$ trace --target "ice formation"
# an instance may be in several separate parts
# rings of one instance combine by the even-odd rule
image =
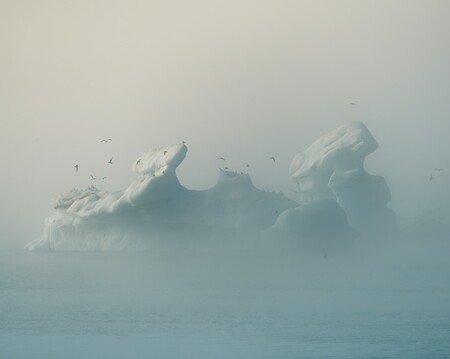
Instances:
[[[149,247],[157,242],[175,240],[188,242],[200,238],[232,237],[243,233],[251,233],[271,226],[282,211],[297,206],[295,202],[288,199],[281,194],[262,191],[253,186],[249,175],[221,170],[217,184],[208,190],[198,191],[187,189],[180,184],[175,172],[187,153],[187,147],[183,144],[149,150],[135,161],[131,167],[139,176],[123,191],[112,193],[101,191],[94,187],[83,190],[73,190],[57,199],[55,206],[55,213],[47,217],[44,232],[41,237],[27,245],[30,250],[117,250]]]
[[[377,143],[363,123],[351,122],[321,137],[305,150],[295,156],[290,166],[290,175],[303,196],[300,204],[279,193],[261,191],[253,185],[249,175],[230,171],[221,171],[216,185],[209,189],[200,191],[190,190],[181,185],[176,175],[176,170],[186,156],[187,148],[185,144],[176,145],[150,150],[138,158],[131,166],[137,177],[125,190],[111,193],[91,187],[85,190],[73,190],[57,199],[55,206],[55,213],[47,217],[43,235],[26,246],[31,250],[118,250],[150,247],[155,244],[168,243],[192,243],[199,240],[227,240],[265,234],[276,240],[288,237],[309,246],[326,245],[344,242],[356,234],[385,234],[395,228],[393,212],[386,206],[391,196],[384,178],[366,173],[363,160],[378,147]]]
[[[335,200],[331,199],[317,199],[319,200],[309,201],[293,209],[289,209],[280,214],[275,224],[264,233],[272,237],[291,239],[296,243],[300,243],[305,248],[316,250],[324,250],[341,247],[343,244],[347,244],[355,235],[349,225],[345,213]]]
[[[290,177],[296,184],[303,197],[309,200],[314,200],[326,198],[333,198],[344,211],[352,228],[364,234],[375,234],[386,233],[394,229],[394,213],[386,206],[390,199],[390,192],[384,178],[368,174],[364,168],[365,157],[377,149],[378,144],[364,124],[360,122],[350,122],[322,136],[306,149],[295,156],[290,166]]]

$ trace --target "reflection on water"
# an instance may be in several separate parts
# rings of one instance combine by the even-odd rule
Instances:
[[[355,251],[351,253],[322,256],[305,256],[291,251],[209,250],[161,250],[148,253],[30,253],[21,251],[0,253],[0,358],[316,358],[409,358],[413,357],[446,358],[450,356],[450,304],[450,243],[436,241],[432,250],[422,245],[404,244],[370,254]]]

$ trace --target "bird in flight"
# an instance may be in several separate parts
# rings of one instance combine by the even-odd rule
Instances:
[[[96,178],[91,174],[90,173],[91,180],[96,180]]]
[[[168,151],[164,150],[166,151],[163,152],[164,156],[166,155]]]
[[[140,163],[141,161],[141,159],[139,159],[136,161],[136,165]]]
[[[248,164],[246,164],[246,168],[249,168],[251,166]]]
[[[353,102],[347,104],[351,106],[352,106],[357,104]]]
[[[274,158],[273,156],[269,158],[272,159],[274,163],[276,162],[275,157]]]
[[[430,175],[429,180],[430,182],[434,179],[432,175]]]
[[[113,164],[112,159],[113,161],[113,158],[109,158],[111,159],[107,162],[110,164]]]
[[[77,164],[74,166],[76,170],[76,174],[77,173],[79,168],[78,164]]]
[[[223,160],[225,162],[226,161],[224,157],[220,157],[216,159],[221,160]]]
[[[104,176],[106,177],[102,177],[102,180],[104,180],[108,177]]]
[[[113,140],[110,138],[108,139],[104,139],[99,142],[105,142],[105,143]]]

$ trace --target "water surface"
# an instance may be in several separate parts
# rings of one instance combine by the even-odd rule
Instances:
[[[226,249],[205,249],[159,250],[143,253],[32,253],[24,251],[0,251],[0,358],[7,358],[208,358],[450,358],[450,241],[435,241],[431,247],[420,244],[397,245],[370,253],[354,251],[346,254],[304,255],[289,250],[269,251]]]

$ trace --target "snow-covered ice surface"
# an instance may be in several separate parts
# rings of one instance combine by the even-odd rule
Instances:
[[[215,187],[203,191],[189,190],[180,184],[175,171],[186,156],[187,147],[182,144],[153,149],[138,158],[131,166],[138,176],[124,191],[110,193],[91,187],[86,190],[73,190],[59,197],[55,204],[55,213],[46,218],[43,235],[26,246],[31,250],[123,250],[146,249],[165,241],[178,240],[187,243],[203,238],[228,239],[250,232],[256,233],[273,225],[279,213],[298,204],[282,194],[262,191],[254,187],[248,174],[221,170]]]
[[[306,149],[295,156],[289,168],[291,178],[295,182],[302,197],[299,203],[286,198],[282,193],[265,192],[256,188],[248,174],[221,170],[217,184],[210,189],[199,191],[186,189],[178,180],[176,170],[186,156],[187,148],[184,143],[150,150],[134,161],[131,168],[138,176],[125,190],[111,193],[91,187],[85,190],[75,189],[59,197],[54,206],[55,212],[46,218],[43,234],[26,246],[31,250],[99,250],[139,250],[157,247],[175,240],[182,244],[213,239],[225,242],[240,238],[271,236],[276,239],[281,236],[305,244],[346,242],[354,236],[387,236],[396,229],[393,212],[386,206],[390,199],[390,191],[383,177],[371,175],[364,170],[364,158],[379,146],[364,124],[360,122],[350,122],[322,136]]]
[[[422,241],[398,240],[382,250],[375,251],[354,250],[326,257],[279,250],[205,250],[201,249],[157,250],[149,252],[63,253],[0,252],[0,357],[19,359],[60,359],[179,358],[188,359],[319,358],[324,359],[415,358],[445,359],[450,357],[450,283],[449,240]]]
[[[289,171],[291,178],[296,184],[303,197],[312,200],[327,198],[334,198],[345,213],[351,227],[365,235],[385,235],[395,230],[394,213],[386,206],[390,199],[390,190],[383,177],[371,175],[365,171],[364,166],[365,157],[377,149],[378,144],[364,124],[356,121],[345,124],[322,136],[318,139],[305,150],[297,154],[292,160]]]
[[[360,122],[350,122],[322,136],[315,141],[305,150],[295,155],[291,163],[289,171],[291,177],[297,184],[302,193],[309,194],[313,196],[323,197],[331,194],[328,185],[329,180],[334,171],[345,171],[357,168],[362,168],[365,157],[377,149],[378,144],[364,124]]]

